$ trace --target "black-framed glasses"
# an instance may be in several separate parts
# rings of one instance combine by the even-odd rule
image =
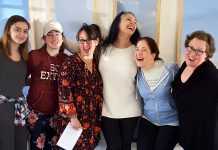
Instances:
[[[80,44],[84,44],[86,42],[88,44],[92,44],[92,39],[85,39],[87,40],[83,39],[78,39],[78,43]]]
[[[187,46],[186,49],[188,52],[194,52],[196,54],[194,55],[200,56],[205,52],[207,52],[199,49],[196,49],[191,46]]]

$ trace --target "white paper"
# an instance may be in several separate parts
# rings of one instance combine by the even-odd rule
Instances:
[[[69,122],[66,127],[64,131],[59,139],[57,143],[57,145],[67,150],[72,150],[80,136],[82,132],[82,131],[81,127],[79,130],[76,130],[72,128],[72,124]]]

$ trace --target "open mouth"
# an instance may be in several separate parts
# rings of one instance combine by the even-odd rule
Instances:
[[[134,31],[134,27],[132,26],[128,26],[127,28],[132,31]]]
[[[194,59],[189,57],[188,58],[189,61],[194,61]]]
[[[86,53],[89,53],[89,49],[84,49],[85,54]]]
[[[137,58],[137,61],[140,62],[144,60],[144,58]]]

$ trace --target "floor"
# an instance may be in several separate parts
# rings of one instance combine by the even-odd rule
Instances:
[[[94,150],[105,150],[106,149],[106,145],[104,140],[103,135],[100,136],[102,137],[101,142],[100,140],[98,147]],[[182,147],[181,148],[178,144],[174,149],[175,150],[183,150]],[[136,150],[136,143],[132,143],[132,150]]]
[[[99,146],[94,150],[105,150],[106,149],[105,144],[99,143]],[[179,145],[175,147],[174,150],[183,150],[182,147],[180,147]],[[136,150],[136,143],[133,143],[132,146],[132,150]]]

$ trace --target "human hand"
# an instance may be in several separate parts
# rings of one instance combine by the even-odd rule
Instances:
[[[72,117],[74,118],[70,118],[70,119],[72,126],[75,130],[79,130],[79,128],[82,128],[81,124],[77,117]]]

